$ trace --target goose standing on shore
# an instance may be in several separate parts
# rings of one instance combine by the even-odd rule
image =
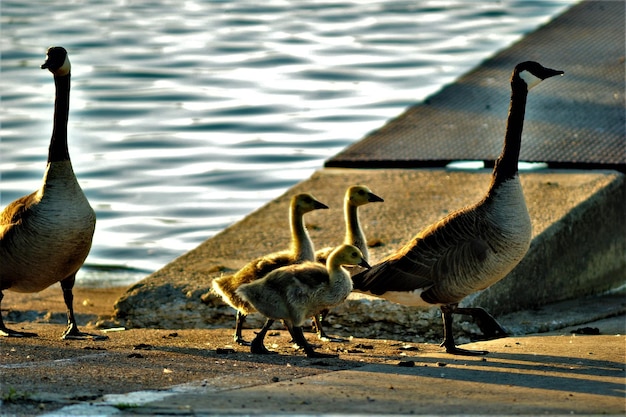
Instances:
[[[314,198],[311,194],[304,193],[293,196],[290,202],[289,215],[291,238],[291,248],[286,250],[266,255],[251,261],[234,274],[221,277],[214,279],[212,283],[213,291],[219,295],[228,304],[237,310],[234,339],[239,345],[250,345],[243,338],[241,333],[246,316],[255,311],[254,307],[240,297],[236,291],[242,284],[249,283],[262,278],[274,269],[301,262],[314,260],[314,246],[305,226],[303,217],[306,213],[320,209],[329,209],[326,205]]]
[[[346,231],[343,243],[352,245],[358,248],[361,252],[365,261],[369,263],[369,254],[367,245],[367,241],[359,220],[358,207],[375,202],[385,202],[382,198],[372,192],[367,186],[361,185],[355,185],[348,188],[345,193],[343,209]],[[328,309],[313,317],[314,325],[319,339],[334,342],[343,342],[343,339],[327,336],[322,326],[322,320],[328,313]],[[327,247],[316,251],[315,255],[318,262],[325,264],[328,257],[335,247]],[[350,268],[349,272],[354,274],[354,268]]]
[[[335,249],[328,258],[326,266],[316,262],[305,262],[284,267],[274,270],[261,279],[241,286],[236,291],[239,296],[250,304],[268,319],[263,327],[251,343],[251,352],[260,354],[271,353],[264,346],[264,337],[275,320],[282,320],[287,327],[294,341],[304,350],[308,357],[334,357],[338,355],[318,353],[307,341],[301,327],[306,319],[318,313],[323,309],[335,306],[344,301],[352,290],[352,282],[349,274],[342,265],[358,265],[369,269],[368,263],[364,260],[360,250],[354,246],[344,244]]]
[[[510,104],[503,149],[495,164],[489,189],[481,201],[451,214],[421,231],[402,248],[373,267],[353,276],[354,289],[401,304],[421,307],[440,306],[444,327],[444,339],[442,344],[448,353],[469,355],[486,354],[486,351],[471,351],[458,348],[455,344],[452,331],[452,314],[468,314],[483,322],[484,327],[490,326],[494,335],[505,333],[494,319],[485,310],[478,308],[459,308],[458,303],[466,296],[489,287],[507,275],[524,257],[530,245],[532,228],[518,173],[518,163],[527,96],[529,90],[543,80],[564,73],[558,70],[548,69],[535,62],[528,61],[518,64],[512,72]]]
[[[96,222],[95,214],[79,185],[73,171],[68,150],[67,126],[68,122],[71,66],[66,49],[60,47],[52,47],[47,50],[47,59],[41,67],[53,73],[56,90],[53,125],[46,170],[43,177],[43,184],[38,190],[11,203],[0,214],[0,302],[4,290],[27,293],[38,292],[60,281],[67,310],[68,326],[62,336],[66,339],[103,338],[107,337],[90,335],[79,331],[74,315],[73,304],[73,291],[76,273],[83,264],[90,250]],[[5,326],[0,315],[0,336],[29,337],[37,334],[10,330]]]

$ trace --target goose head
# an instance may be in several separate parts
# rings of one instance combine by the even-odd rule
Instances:
[[[360,266],[364,268],[370,269],[371,267],[364,258],[362,252],[356,247],[352,245],[348,244],[342,244],[334,250],[330,255],[327,261],[327,265],[330,267],[331,265],[335,266],[346,265],[356,265]]]
[[[385,202],[382,198],[373,193],[367,186],[361,185],[356,185],[348,188],[345,197],[348,203],[349,204],[356,207],[367,204],[373,202]]]
[[[564,75],[563,71],[547,68],[536,62],[532,61],[526,61],[518,64],[513,71],[511,82],[513,86],[521,82],[525,84],[527,91],[537,85],[542,81],[548,78],[558,75]]]
[[[61,47],[50,47],[47,51],[47,57],[45,62],[41,65],[41,69],[48,69],[53,75],[57,76],[61,76],[68,75],[71,69],[71,65],[69,59],[68,54],[65,48]]]
[[[296,212],[302,214],[310,212],[315,210],[322,209],[328,209],[328,206],[318,200],[310,194],[305,193],[295,195],[292,199],[292,205]]]

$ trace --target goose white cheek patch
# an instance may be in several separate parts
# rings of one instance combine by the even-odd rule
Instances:
[[[527,85],[528,90],[529,90],[539,84],[542,80],[541,78],[537,77],[525,69],[524,71],[520,72],[519,76],[524,80]]]

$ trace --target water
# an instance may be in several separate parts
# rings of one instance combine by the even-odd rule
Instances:
[[[320,1],[234,1],[122,0],[103,2],[94,0],[30,2],[3,0],[1,4],[1,66],[0,207],[37,188],[44,170],[51,128],[54,87],[50,73],[40,69],[48,45],[66,46],[73,64],[69,140],[70,152],[76,174],[99,218],[92,251],[78,277],[80,286],[125,285],[137,281],[212,236],[321,168],[326,159],[449,83],[485,59],[572,5],[574,0],[530,1]]]

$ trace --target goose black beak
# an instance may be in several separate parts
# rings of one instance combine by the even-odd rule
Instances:
[[[564,75],[564,71],[545,68],[545,73],[543,74],[544,78],[542,79],[544,79],[559,75]]]

